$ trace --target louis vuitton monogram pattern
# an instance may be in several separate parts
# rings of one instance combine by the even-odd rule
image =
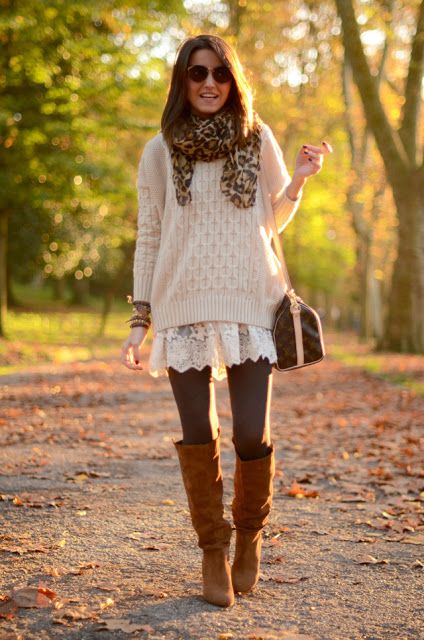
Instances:
[[[304,364],[298,364],[293,316],[290,309],[290,299],[286,294],[276,312],[273,334],[277,355],[277,362],[273,365],[277,370],[282,371],[290,369],[298,368],[316,363],[323,359],[325,351],[320,320],[318,314],[304,302],[300,300],[300,314],[304,354]]]

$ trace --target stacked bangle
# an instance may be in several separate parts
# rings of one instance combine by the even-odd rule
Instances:
[[[133,313],[130,319],[125,322],[130,322],[130,328],[141,327],[149,328],[151,324],[151,308],[150,303],[142,301],[133,301],[131,296],[127,296],[128,303],[133,304]]]

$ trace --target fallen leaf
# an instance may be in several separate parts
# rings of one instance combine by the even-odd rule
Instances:
[[[146,546],[141,548],[142,550],[153,551],[160,551],[160,548],[156,546]]]
[[[282,556],[276,556],[275,558],[271,558],[265,561],[266,564],[272,564],[285,562],[287,560]]]
[[[314,498],[319,496],[319,491],[315,490],[309,490],[301,486],[297,481],[293,481],[291,488],[282,493],[286,495],[297,498]]]
[[[57,594],[53,591],[46,587],[40,585],[37,590],[51,600],[55,599],[57,596]]]
[[[51,605],[51,597],[45,593],[43,587],[25,587],[12,592],[11,596],[16,605],[21,608],[43,608]]]
[[[89,475],[85,472],[80,472],[70,477],[65,478],[69,481],[72,481],[76,483],[80,483],[84,482],[89,479]]]
[[[385,559],[380,560],[370,555],[369,555],[362,559],[363,560],[358,560],[359,565],[360,564],[389,564],[389,560]]]
[[[93,611],[88,609],[86,605],[81,605],[80,607],[63,609],[60,613],[54,617],[53,621],[60,624],[60,621],[71,620],[69,621],[88,620],[98,620],[98,614]]]
[[[168,597],[168,593],[162,591],[156,590],[143,590],[143,595],[145,596],[158,598],[163,599]]]
[[[126,538],[135,540],[139,540],[145,535],[141,532],[134,532],[125,536]]]
[[[71,575],[81,575],[85,572],[98,567],[100,566],[98,563],[94,562],[89,562],[81,564],[78,568],[72,569],[71,569],[67,572]]]
[[[18,608],[17,604],[14,601],[10,596],[4,596],[0,602],[0,619],[5,619],[9,620],[13,618]]]
[[[403,537],[401,540],[402,543],[418,545],[423,545],[424,543],[424,533],[417,533],[416,535]]]
[[[328,531],[320,530],[311,530],[311,533],[314,533],[318,535],[329,535],[329,533]]]
[[[111,631],[121,631],[130,634],[136,632],[144,632],[151,633],[155,630],[149,625],[143,625],[135,623],[123,618],[110,618],[101,622],[101,625],[106,627],[106,630]]]
[[[113,598],[109,597],[110,598],[107,598],[105,602],[100,603],[100,609],[103,610],[112,606],[115,604]]]

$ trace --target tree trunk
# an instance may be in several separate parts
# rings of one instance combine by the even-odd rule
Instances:
[[[8,217],[6,211],[0,211],[0,337],[6,338],[5,324],[7,312],[7,249],[8,227]]]
[[[381,281],[374,276],[374,270],[373,268],[369,270],[369,281],[368,283],[369,299],[368,305],[371,325],[370,330],[370,337],[375,338],[378,342],[381,341],[383,334],[383,299],[381,287]]]
[[[104,335],[107,319],[110,313],[115,295],[128,271],[128,266],[135,250],[135,243],[133,242],[123,247],[123,257],[121,265],[117,273],[110,286],[106,292],[104,298],[101,320],[98,333],[98,337],[103,337]],[[128,307],[129,311],[129,318],[131,314],[131,307]]]
[[[407,183],[403,192],[396,195],[399,219],[398,251],[394,266],[391,288],[388,304],[388,315],[384,335],[379,344],[381,348],[405,352],[424,353],[424,199],[419,192],[423,188],[418,185]]]

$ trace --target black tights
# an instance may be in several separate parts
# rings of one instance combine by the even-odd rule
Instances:
[[[256,362],[247,359],[243,364],[226,367],[233,421],[233,439],[237,453],[243,460],[258,459],[268,454],[270,442],[270,422],[269,418],[272,386],[272,367],[267,359],[261,358]],[[199,371],[193,368],[181,373],[170,367],[167,370],[181,420],[184,444],[201,444],[209,442],[214,438],[219,425],[215,401],[215,390],[210,366]]]

